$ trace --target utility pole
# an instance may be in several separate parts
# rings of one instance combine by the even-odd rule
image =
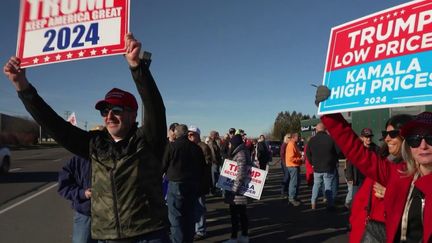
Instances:
[[[87,132],[87,126],[88,122],[86,121],[84,121],[84,127]]]

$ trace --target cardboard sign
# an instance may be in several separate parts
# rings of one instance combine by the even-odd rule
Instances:
[[[20,18],[17,47],[17,56],[21,58],[21,67],[27,67],[52,63],[119,54],[123,54],[125,50],[124,36],[129,30],[129,0],[60,0],[56,1],[48,0],[21,0],[20,13]]]
[[[239,194],[256,199],[260,199],[267,175],[267,171],[259,169],[255,167],[249,166],[247,172],[248,170],[248,177],[240,187]],[[231,160],[225,159],[217,184],[217,188],[218,187],[222,189],[232,191],[234,181],[235,181],[238,171],[238,167],[237,162]]]
[[[430,1],[420,0],[411,2],[388,9],[336,27],[332,28],[329,44],[323,83],[331,89],[331,96],[319,106],[318,115],[337,112],[392,107],[432,104],[432,5]]]

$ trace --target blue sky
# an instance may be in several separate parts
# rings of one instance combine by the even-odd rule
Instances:
[[[322,80],[331,26],[332,27],[408,1],[365,0],[159,0],[131,0],[130,30],[143,44],[143,49],[153,52],[151,69],[165,102],[167,123],[175,122],[198,125],[205,136],[213,129],[223,134],[231,127],[242,128],[251,136],[269,132],[279,111],[295,111],[311,115],[317,114],[314,102],[315,89],[310,84],[319,84]],[[89,128],[102,123],[102,119],[94,107],[96,101],[103,98],[106,92],[116,86],[138,95],[123,56],[109,57],[47,65],[28,68],[27,77],[46,101],[58,113],[64,117],[65,110],[77,113],[78,125],[83,128],[86,121]],[[2,67],[10,56],[15,55],[18,25],[19,0],[2,0],[0,27],[2,31],[0,50],[0,62]],[[0,112],[11,115],[29,117],[10,82],[1,74],[0,81]]]

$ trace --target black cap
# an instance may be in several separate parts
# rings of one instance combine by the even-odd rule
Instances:
[[[177,126],[180,124],[175,122],[171,124],[170,123],[169,130],[174,131],[176,126]]]

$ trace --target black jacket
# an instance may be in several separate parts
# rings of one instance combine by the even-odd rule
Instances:
[[[261,163],[267,163],[270,159],[270,153],[268,148],[265,142],[263,141],[257,143],[257,158],[260,164]]]
[[[169,181],[178,182],[194,182],[201,183],[204,174],[205,158],[202,149],[196,144],[188,140],[187,136],[183,136],[178,138],[173,142],[168,144],[163,160],[163,172],[165,172]]]
[[[347,160],[346,163],[345,176],[347,181],[353,181],[353,185],[358,186],[360,186],[364,180],[366,178],[365,177],[351,162]],[[379,152],[379,148],[376,144],[372,143],[371,143],[368,149],[377,153]]]
[[[326,173],[333,172],[336,168],[337,163],[338,165],[338,156],[339,150],[336,145],[332,138],[325,132],[320,131],[315,136],[311,138],[307,146],[306,155],[308,159],[313,166],[314,172],[321,173]]]

